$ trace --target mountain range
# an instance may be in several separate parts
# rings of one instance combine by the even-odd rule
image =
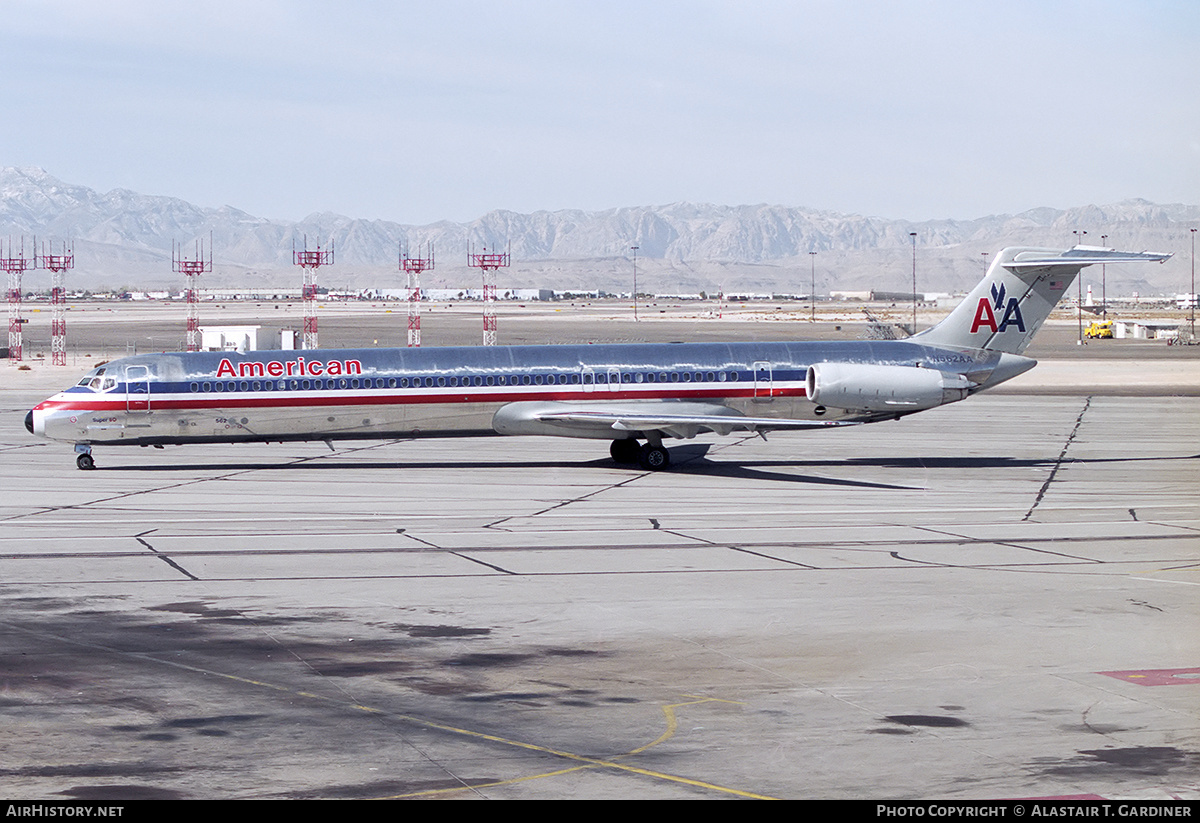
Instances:
[[[233,207],[204,208],[180,199],[117,189],[105,193],[57,179],[39,167],[0,169],[0,236],[7,244],[52,245],[72,244],[76,260],[67,280],[68,288],[182,288],[182,276],[171,271],[174,245],[193,258],[198,244],[211,245],[213,272],[202,277],[202,287],[299,286],[300,273],[292,263],[294,249],[333,247],[335,263],[318,271],[317,283],[336,288],[402,288],[405,282],[397,262],[402,245],[416,255],[434,247],[438,263],[421,281],[429,288],[475,286],[480,276],[466,265],[466,250],[510,250],[512,265],[498,274],[501,287],[629,291],[632,272],[632,246],[637,246],[638,290],[666,293],[732,291],[808,293],[814,267],[817,290],[911,290],[913,262],[911,231],[915,232],[918,291],[963,291],[980,279],[987,256],[1010,244],[1068,248],[1076,241],[1075,231],[1086,231],[1085,242],[1129,249],[1175,252],[1175,257],[1162,266],[1114,267],[1107,273],[1109,294],[1181,293],[1190,286],[1190,228],[1200,227],[1200,206],[1179,204],[1161,205],[1138,199],[1061,209],[1045,207],[966,220],[907,221],[777,205],[724,206],[692,203],[617,208],[592,212],[569,210],[524,214],[497,209],[467,223],[441,222],[420,226],[322,213],[295,222],[257,217]],[[49,278],[43,271],[26,272],[25,289],[46,288]]]

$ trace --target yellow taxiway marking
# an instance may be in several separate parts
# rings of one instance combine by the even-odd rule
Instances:
[[[574,761],[582,764],[569,769],[478,785],[469,785],[440,791],[459,791],[518,782],[568,773],[579,769],[599,767],[622,771],[664,781],[751,799],[778,799],[772,797],[623,763],[615,759],[589,757],[536,744],[454,726],[415,716],[348,702],[343,699],[294,689],[289,687],[174,661],[164,660],[149,654],[125,651],[98,644],[82,642],[71,638],[32,631],[23,627],[9,625],[14,629],[35,636],[53,637],[61,642],[107,652],[122,657],[132,657],[166,666],[246,684],[317,701],[348,706],[367,713],[382,715],[426,728],[491,742]],[[619,757],[627,757],[644,751],[670,738],[677,728],[674,708],[706,702],[735,702],[697,697],[687,702],[662,706],[667,719],[667,730],[654,741]],[[398,795],[394,797],[410,797],[438,793],[423,792],[410,795]]]
[[[711,783],[646,769],[619,762],[619,758],[628,757],[648,750],[674,736],[678,726],[676,708],[713,702],[732,703],[736,701],[685,695],[694,698],[688,701],[661,706],[667,727],[661,736],[651,742],[611,759],[592,758],[536,745],[429,722],[413,718],[408,718],[428,727],[481,738],[574,760],[580,761],[582,765],[570,768],[504,780],[390,796],[382,799],[395,799],[433,796],[465,791],[506,785],[564,775],[572,772],[590,768],[612,768],[650,777],[750,799],[778,799],[772,797]]]

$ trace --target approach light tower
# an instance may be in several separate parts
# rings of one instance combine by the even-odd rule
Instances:
[[[293,239],[293,258],[294,264],[301,266],[304,273],[302,293],[304,308],[303,349],[318,349],[317,320],[315,306],[317,292],[315,284],[316,270],[323,265],[328,265],[334,263],[334,248],[332,240],[327,249],[323,249],[318,245],[314,251],[307,248],[307,236],[304,235],[304,248],[301,252],[295,249]]]
[[[33,259],[24,256],[24,238],[22,237],[20,251],[15,251],[12,239],[8,239],[7,248],[0,240],[0,265],[8,274],[8,284],[7,295],[9,314],[8,343],[10,363],[22,362],[22,326],[24,322],[21,316],[22,288],[22,276],[25,270],[36,267],[36,253]]]
[[[423,271],[435,269],[435,258],[433,246],[429,244],[427,257],[421,257],[419,249],[417,258],[410,256],[402,247],[400,251],[400,267],[407,275],[408,322],[407,343],[408,347],[421,347],[421,329],[420,306],[421,297],[420,276]]]
[[[200,274],[212,272],[212,240],[210,235],[206,257],[203,240],[198,238],[195,242],[194,255],[189,258],[183,255],[182,246],[173,242],[172,269],[176,272],[185,274],[186,286],[184,294],[187,311],[186,328],[186,352],[199,352],[201,342],[200,337],[198,313],[198,297],[197,278]]]
[[[496,270],[510,266],[510,252],[500,253],[488,252],[485,245],[482,253],[475,253],[469,246],[468,253],[468,266],[481,269],[483,284],[483,345],[488,346],[495,345],[497,337],[497,319],[495,306],[496,298]]]
[[[38,267],[49,270],[52,274],[51,302],[52,318],[51,322],[52,332],[51,350],[52,354],[52,365],[66,365],[66,333],[64,276],[66,271],[74,267],[73,244],[64,241],[60,254],[55,254],[52,242],[50,246],[50,253],[46,253],[44,245],[42,254],[37,262]]]

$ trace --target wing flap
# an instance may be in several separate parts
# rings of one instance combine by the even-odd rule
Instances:
[[[702,432],[713,432],[723,436],[735,431],[762,432],[768,431],[821,429],[861,424],[856,421],[817,421],[769,418],[752,418],[736,414],[704,415],[668,414],[638,414],[573,410],[543,413],[536,416],[538,420],[545,423],[574,424],[590,427],[604,425],[617,432],[632,432],[654,430],[674,438],[689,439]]]
[[[512,402],[498,410],[493,417],[493,428],[497,433],[515,435],[545,435],[603,439],[621,439],[632,433],[654,431],[671,438],[690,439],[705,431],[725,435],[737,431],[759,433],[768,431],[821,429],[860,424],[862,420],[807,420],[749,417],[736,410],[720,404],[680,401],[610,402]]]

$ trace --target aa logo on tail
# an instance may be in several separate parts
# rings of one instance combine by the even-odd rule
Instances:
[[[973,335],[982,327],[988,327],[993,333],[1006,331],[1010,324],[1015,325],[1023,334],[1026,330],[1017,297],[1009,297],[1005,305],[1006,289],[1003,283],[991,285],[991,301],[986,296],[979,299],[970,331]],[[1002,320],[997,325],[996,316],[1003,309]]]

